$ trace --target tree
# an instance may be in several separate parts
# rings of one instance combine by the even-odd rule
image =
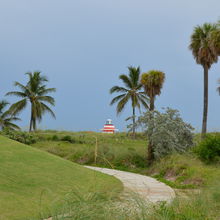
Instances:
[[[12,105],[11,106],[9,110],[11,114],[15,115],[22,111],[27,105],[29,101],[31,105],[31,114],[29,131],[36,130],[37,128],[36,123],[41,121],[42,119],[43,114],[47,112],[50,113],[55,119],[55,115],[54,113],[46,103],[48,103],[53,106],[55,105],[55,101],[53,97],[46,95],[49,93],[54,92],[57,90],[54,88],[46,88],[45,82],[49,82],[48,81],[46,77],[41,75],[41,72],[36,72],[30,73],[25,73],[28,75],[29,79],[26,85],[24,85],[18,82],[16,82],[13,84],[21,90],[19,91],[12,91],[7,93],[6,95],[11,95],[16,96],[22,98],[22,99]]]
[[[218,44],[219,46],[218,38],[216,37],[216,33],[217,33],[219,28],[216,24],[206,23],[201,26],[197,26],[195,27],[192,35],[191,36],[191,41],[189,47],[190,50],[192,50],[192,53],[197,63],[198,64],[202,65],[204,72],[204,99],[203,112],[202,133],[202,138],[204,138],[206,134],[207,128],[208,105],[208,72],[212,65],[212,64],[217,62],[218,60],[218,56],[220,51],[218,51],[217,46]]]
[[[211,41],[211,45],[213,48],[213,49],[217,51],[218,56],[220,56],[220,19],[217,24],[215,25],[217,25],[217,29],[212,32]]]
[[[18,117],[14,116],[12,116],[8,110],[5,110],[6,106],[10,104],[7,101],[3,100],[1,101],[0,102],[0,129],[4,129],[7,128],[13,130],[17,130],[21,129],[17,125],[13,123],[13,121],[17,121],[20,120]]]
[[[143,125],[145,131],[147,136],[148,136],[149,140],[154,146],[154,150],[153,154],[156,159],[167,155],[176,152],[182,153],[188,150],[193,145],[193,141],[194,137],[193,134],[193,130],[194,130],[190,124],[184,122],[180,115],[178,110],[172,109],[167,107],[163,113],[156,111],[149,111],[140,116],[137,122],[138,126]],[[151,115],[154,114],[154,117]]]
[[[149,72],[145,73],[142,74],[141,79],[141,83],[144,87],[146,93],[150,100],[150,107],[151,117],[153,117],[153,112],[155,108],[155,100],[156,96],[161,94],[161,90],[163,86],[163,84],[165,80],[165,75],[162,71],[154,70],[150,70]],[[153,142],[149,140],[151,140],[151,135],[153,135],[154,134],[150,133],[148,135],[149,142],[148,147],[148,163],[149,165],[153,162],[154,158],[154,152],[153,154],[154,149]]]
[[[132,129],[133,137],[135,137],[135,119],[136,115],[135,110],[137,107],[139,110],[142,104],[147,110],[148,106],[148,99],[144,91],[142,91],[142,86],[140,83],[140,67],[135,68],[135,67],[130,66],[128,67],[129,73],[128,75],[123,75],[125,74],[120,75],[119,78],[123,83],[126,87],[114,86],[110,89],[110,94],[115,93],[122,93],[111,100],[110,106],[111,105],[117,103],[117,114],[121,113],[125,106],[128,102],[129,100],[131,101],[132,109],[132,118],[133,124]]]

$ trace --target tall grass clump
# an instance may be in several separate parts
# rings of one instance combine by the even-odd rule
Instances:
[[[90,193],[86,195],[83,195],[79,192],[74,191],[70,193],[64,202],[63,206],[58,209],[54,209],[51,214],[55,220],[63,220],[67,219],[72,220],[80,220],[84,219],[89,220],[110,220],[114,219],[121,220],[219,220],[220,215],[219,211],[220,207],[220,183],[218,182],[208,189],[206,189],[201,193],[195,193],[191,190],[186,197],[178,197],[171,203],[161,202],[154,204],[148,202],[139,197],[135,194],[130,194],[128,199],[112,197],[111,194],[105,194],[97,192]]]

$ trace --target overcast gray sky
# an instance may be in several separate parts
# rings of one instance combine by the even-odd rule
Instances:
[[[40,128],[75,130],[96,130],[101,129],[107,118],[112,118],[114,123],[121,131],[126,128],[125,118],[131,115],[131,109],[128,105],[124,112],[117,118],[114,107],[108,105],[113,96],[109,95],[109,89],[114,85],[120,85],[118,77],[121,73],[127,73],[127,66],[131,65],[136,66],[140,65],[142,72],[152,69],[158,69],[166,72],[166,81],[161,96],[157,98],[156,105],[158,109],[168,106],[179,110],[184,120],[190,123],[197,129],[201,128],[203,95],[203,78],[202,67],[196,64],[188,47],[190,39],[194,26],[209,22],[214,22],[219,19],[220,5],[220,0],[157,0],[153,1],[147,0],[40,0],[0,0],[0,72],[1,76],[0,87],[0,97],[3,98],[4,94],[13,89],[13,81],[25,83],[26,79],[24,73],[28,71],[40,70],[50,79],[49,86],[57,88],[55,112],[58,118],[54,121],[48,114],[44,118]],[[220,97],[216,91],[217,81],[220,76],[220,63],[213,65],[210,71],[209,106],[208,124],[209,130],[220,130]],[[21,114],[22,121],[20,125],[24,127],[28,126],[30,113],[28,109]],[[18,99],[8,97],[9,102],[13,102]]]

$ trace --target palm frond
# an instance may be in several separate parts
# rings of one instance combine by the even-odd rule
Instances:
[[[27,94],[23,92],[16,91],[13,91],[6,93],[6,96],[12,96],[23,97],[21,98],[27,97]]]
[[[43,88],[45,89],[42,88],[40,89],[39,90],[38,95],[41,96],[47,95],[47,94],[52,92],[56,92],[56,88],[49,88],[47,89]]]
[[[8,128],[12,130],[20,130],[20,127],[17,125],[11,122],[6,122],[2,127],[4,128],[2,129],[7,128]]]
[[[55,114],[48,106],[41,102],[42,111],[43,113],[47,112],[51,114],[53,118],[56,118]]]
[[[42,101],[47,102],[52,105],[54,106],[55,104],[55,99],[53,97],[49,96],[38,96],[35,98],[39,101]]]
[[[149,104],[148,106],[149,100],[149,99],[143,96],[139,96],[138,99],[144,107],[145,109],[149,109]]]
[[[121,79],[127,88],[132,89],[132,83],[129,78],[128,76],[123,74],[124,75],[120,75],[119,78],[120,79]]]
[[[16,81],[14,84],[15,86],[20,88],[22,92],[27,93],[28,89],[28,87],[23,85],[23,84],[20,83]]]
[[[138,87],[137,86],[139,82],[140,72],[140,67],[136,67],[138,68],[131,66],[128,67],[129,73],[129,78],[132,83],[133,88],[134,87]]]
[[[116,109],[117,113],[117,114],[121,113],[125,106],[128,102],[131,97],[130,94],[126,94],[125,97],[120,100],[118,104]]]
[[[121,94],[123,95],[116,96],[115,99],[114,97],[110,103],[110,105],[113,105],[114,104],[126,96],[126,94]]]
[[[19,113],[26,107],[27,103],[27,99],[23,99],[19,101],[11,105],[11,106],[8,111],[9,111],[11,115],[15,115]]]
[[[2,100],[1,102],[0,100],[0,113],[2,113],[5,107],[9,104],[6,100]]]
[[[113,86],[110,90],[110,94],[114,93],[115,92],[123,92],[127,93],[129,90],[125,88],[117,86]]]

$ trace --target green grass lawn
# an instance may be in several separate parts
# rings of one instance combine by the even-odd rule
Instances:
[[[49,215],[54,207],[58,207],[71,192],[80,192],[82,195],[91,192],[115,193],[123,189],[121,182],[114,178],[85,168],[81,166],[56,156],[17,142],[11,140],[0,135],[0,220],[14,220],[39,219],[41,213],[45,213]]]

